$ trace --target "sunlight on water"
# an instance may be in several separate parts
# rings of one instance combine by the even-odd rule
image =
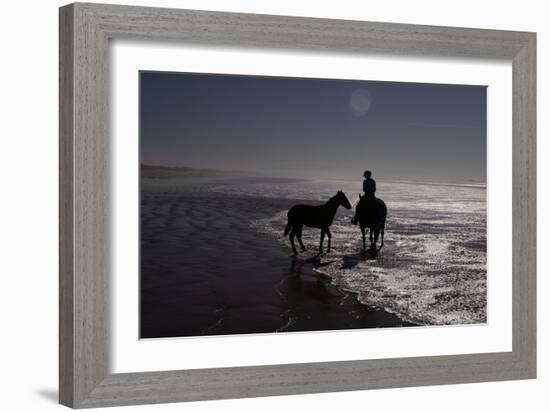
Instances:
[[[485,187],[471,187],[393,183],[379,183],[378,196],[384,199],[388,207],[385,246],[375,260],[370,260],[362,253],[360,229],[348,223],[353,213],[340,208],[331,229],[333,236],[333,251],[317,258],[318,271],[331,277],[334,284],[358,294],[360,301],[366,304],[382,307],[410,321],[428,325],[484,323],[486,319],[486,193]],[[338,189],[345,190],[350,200],[358,185],[345,182],[289,182],[269,184],[252,184],[230,188],[244,194],[275,197],[290,196],[298,199],[313,200],[326,199]],[[256,221],[253,225],[257,230],[267,233],[280,241],[281,245],[291,251],[288,239],[282,235],[286,220],[286,211],[281,211],[272,217]],[[299,258],[315,258],[319,240],[319,230],[305,228],[303,238],[309,250]],[[214,190],[230,191],[229,187],[218,187]]]
[[[487,322],[486,239],[486,190],[484,186],[417,184],[379,181],[377,195],[386,202],[388,209],[386,228],[385,246],[374,261],[362,253],[360,229],[350,223],[354,211],[340,208],[331,227],[333,250],[328,254],[316,256],[320,233],[318,229],[304,228],[303,239],[308,251],[298,257],[314,263],[317,271],[330,277],[334,285],[357,294],[362,303],[386,309],[405,320],[425,325],[464,324]],[[143,201],[144,225],[160,232],[157,236],[163,236],[163,224],[180,224],[182,239],[186,239],[192,229],[204,220],[200,204],[209,204],[209,210],[216,210],[216,219],[194,231],[198,239],[215,239],[223,234],[221,229],[214,230],[213,223],[221,227],[237,219],[249,220],[251,228],[278,242],[281,248],[291,254],[289,240],[283,236],[286,219],[287,205],[302,202],[320,204],[342,189],[354,206],[357,201],[362,182],[336,181],[319,181],[255,178],[234,178],[230,179],[193,179],[146,182]],[[183,208],[188,198],[201,203],[190,209],[185,218],[174,215],[173,220],[162,219],[164,215],[172,216],[169,210],[163,211],[161,207],[169,208],[170,203],[155,200],[174,197]],[[231,259],[249,259],[250,255],[243,252]],[[237,199],[251,199],[243,202]]]

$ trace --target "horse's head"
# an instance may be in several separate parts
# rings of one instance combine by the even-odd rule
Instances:
[[[337,193],[336,197],[338,200],[338,204],[344,207],[349,210],[350,208],[351,210],[352,206],[351,204],[344,193],[340,190]]]

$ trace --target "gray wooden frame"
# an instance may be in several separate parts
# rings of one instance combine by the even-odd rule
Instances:
[[[536,155],[536,34],[532,33],[290,17],[76,3],[60,8],[60,346],[60,403],[74,408],[279,395],[534,378],[536,374]],[[109,167],[108,120],[109,39],[139,39],[313,50],[508,59],[513,65],[513,348],[511,352],[371,360],[116,374],[109,374],[108,325],[108,185]]]

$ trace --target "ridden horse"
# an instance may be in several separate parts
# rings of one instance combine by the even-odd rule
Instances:
[[[363,246],[363,251],[366,251],[366,238],[365,229],[369,228],[370,249],[375,250],[379,235],[381,235],[381,241],[380,248],[384,247],[384,235],[385,223],[387,215],[387,208],[385,202],[381,199],[377,198],[369,199],[362,197],[356,207],[357,213],[357,219],[359,223],[362,234]],[[376,203],[375,204],[371,203],[373,199]]]
[[[284,231],[285,236],[289,235],[290,240],[294,254],[298,253],[295,246],[294,237],[297,237],[302,251],[306,250],[302,242],[302,230],[304,225],[310,227],[321,229],[321,236],[320,240],[319,253],[323,253],[323,244],[325,233],[328,235],[328,245],[327,252],[330,252],[331,244],[331,235],[329,227],[332,223],[337,210],[340,205],[347,209],[351,209],[351,204],[345,195],[342,191],[338,191],[336,195],[331,198],[323,205],[315,206],[299,204],[292,207],[287,214],[288,222]]]

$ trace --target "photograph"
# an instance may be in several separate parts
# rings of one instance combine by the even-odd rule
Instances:
[[[483,85],[414,83],[355,79],[334,79],[153,71],[139,71],[139,167],[140,171],[139,240],[139,339],[275,333],[314,332],[377,328],[442,327],[457,325],[487,324],[487,87]]]

